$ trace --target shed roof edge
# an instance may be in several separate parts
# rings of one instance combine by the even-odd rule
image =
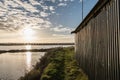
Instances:
[[[93,8],[83,20],[75,30],[70,33],[72,34],[73,33],[77,33],[79,31],[87,24],[92,17],[96,16],[96,14],[99,10],[100,12],[100,10],[104,5],[110,1],[112,0],[99,0]]]

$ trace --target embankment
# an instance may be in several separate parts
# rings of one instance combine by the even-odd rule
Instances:
[[[35,65],[33,70],[29,71],[31,72],[25,74],[25,76],[20,78],[19,80],[88,80],[87,76],[83,73],[83,71],[79,68],[75,59],[74,58],[74,49],[73,47],[69,47],[67,48],[55,48],[51,49],[48,51],[47,52],[44,57],[41,58],[39,62]]]
[[[27,50],[27,49],[15,50],[0,50],[0,54],[5,53],[9,53],[7,52],[11,53],[22,52],[29,52],[27,51],[32,52],[46,52],[50,50],[52,48],[48,49],[33,49]]]

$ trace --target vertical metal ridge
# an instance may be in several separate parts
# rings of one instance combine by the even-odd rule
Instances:
[[[76,43],[76,58],[81,68],[88,74],[89,78],[89,80],[119,80],[120,78],[120,42],[120,27],[119,23],[120,17],[120,1],[118,0],[109,0],[109,2],[108,3],[104,5],[102,9],[100,9],[99,14],[98,14],[91,19],[81,30],[76,33],[75,41]]]

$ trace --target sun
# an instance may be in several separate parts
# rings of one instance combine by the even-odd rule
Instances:
[[[24,28],[26,29],[23,29],[22,33],[23,35],[23,39],[24,37],[25,41],[29,41],[33,40],[33,36],[34,32],[33,29],[29,28]]]
[[[33,35],[34,31],[30,28],[27,28],[23,30],[23,33],[25,36],[29,36]]]

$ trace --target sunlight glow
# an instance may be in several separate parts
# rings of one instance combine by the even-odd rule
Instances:
[[[24,35],[27,36],[33,35],[34,32],[33,31],[31,28],[25,28],[23,32]]]
[[[33,36],[34,32],[33,29],[30,28],[30,27],[26,27],[28,28],[23,29],[23,37],[25,40],[26,41],[32,41],[33,40]]]
[[[30,50],[31,49],[31,45],[27,45],[25,46],[26,50]]]
[[[26,52],[26,61],[27,69],[26,67],[27,71],[29,71],[31,70],[31,57],[32,53],[30,52]]]
[[[24,38],[26,41],[30,41],[33,40],[33,37],[32,37],[34,33],[34,31],[30,28],[26,28],[25,30],[24,28],[23,34]]]

